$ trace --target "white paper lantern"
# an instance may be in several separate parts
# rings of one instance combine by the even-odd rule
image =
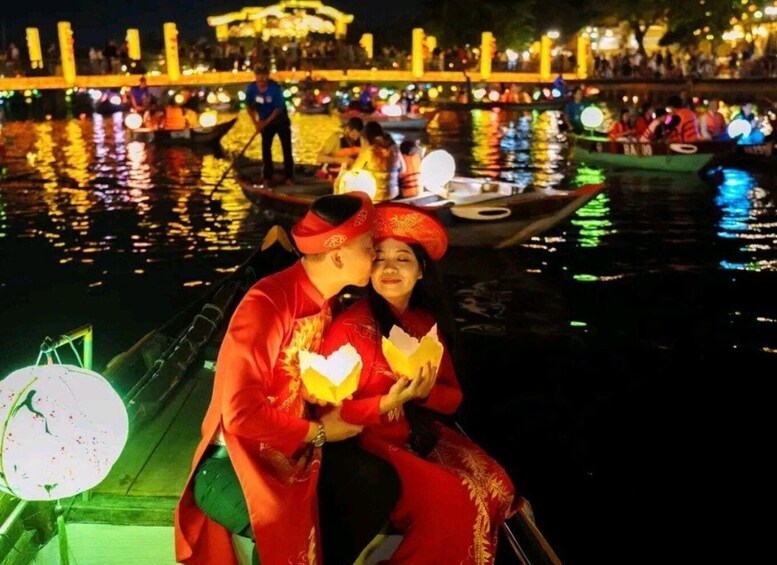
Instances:
[[[602,125],[604,118],[603,113],[597,106],[588,106],[582,111],[580,119],[583,126],[589,129],[595,129]]]
[[[128,417],[122,400],[105,379],[93,371],[69,365],[42,365],[16,370],[0,382],[0,490],[25,500],[52,500],[69,497],[93,488],[105,478],[123,450],[128,435]]]
[[[381,112],[382,114],[389,117],[398,117],[402,116],[403,112],[401,107],[396,104],[387,104],[381,107]]]
[[[217,112],[207,111],[200,114],[198,121],[200,126],[204,128],[209,128],[215,126],[217,122]]]
[[[440,192],[452,180],[455,175],[455,161],[452,155],[444,150],[436,150],[429,153],[422,161],[420,169],[420,177],[422,185],[429,190],[435,192]]]
[[[140,128],[143,124],[143,119],[141,115],[136,113],[129,113],[125,118],[124,122],[125,126],[129,129],[136,129]]]
[[[363,170],[356,170],[354,171],[348,171],[344,173],[341,180],[343,192],[360,191],[366,193],[373,200],[377,193],[377,188],[375,179],[369,171]]]
[[[109,99],[110,104],[117,106],[121,105],[122,101],[121,97],[118,95],[111,95]]]
[[[752,131],[752,127],[749,121],[739,118],[734,120],[728,125],[727,130],[728,135],[733,139],[739,137],[748,137]]]

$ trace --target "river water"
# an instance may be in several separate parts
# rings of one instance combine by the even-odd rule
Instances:
[[[501,147],[502,127],[520,116],[490,111],[440,112],[421,139],[430,148],[446,148],[456,157],[460,173],[559,186],[604,180],[609,188],[570,220],[518,247],[503,251],[451,252],[445,263],[458,327],[465,399],[461,419],[471,435],[503,463],[535,508],[538,523],[565,563],[689,562],[730,536],[730,522],[751,527],[739,505],[759,499],[747,476],[757,472],[771,401],[767,391],[777,366],[777,190],[768,174],[726,168],[714,179],[658,172],[604,172],[577,166],[567,160],[567,146],[556,139],[548,116],[528,116],[534,125],[525,143]],[[0,181],[0,374],[35,361],[41,340],[90,322],[95,327],[95,365],[97,369],[198,296],[247,257],[267,228],[229,177],[212,200],[208,194],[230,164],[224,155],[129,142],[120,117],[95,115],[81,120],[7,123],[4,131],[10,140],[7,179]],[[336,117],[293,116],[294,152],[298,162],[311,162],[324,138],[339,127]],[[240,151],[252,133],[243,115],[221,144],[226,153]],[[259,142],[247,154],[258,157]],[[511,562],[502,550],[499,562]]]

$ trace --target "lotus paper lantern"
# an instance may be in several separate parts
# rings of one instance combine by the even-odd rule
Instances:
[[[420,177],[422,185],[429,190],[433,192],[439,192],[445,189],[445,186],[455,177],[455,161],[452,155],[444,150],[434,150],[424,157],[421,163],[420,172]]]
[[[360,191],[366,193],[370,198],[374,200],[377,193],[377,187],[375,179],[371,172],[361,169],[346,172],[342,175],[340,183],[344,192]]]
[[[382,337],[382,351],[392,371],[396,374],[413,380],[425,364],[431,363],[433,369],[437,369],[440,365],[443,353],[443,347],[438,338],[436,323],[426,335],[419,340],[411,336],[397,326],[393,326],[388,337]]]
[[[309,393],[318,399],[337,405],[354,393],[358,385],[362,364],[361,357],[352,345],[346,344],[327,357],[304,350],[299,352],[300,372],[302,381]]]
[[[47,501],[70,497],[94,487],[106,477],[124,447],[128,432],[128,422],[126,410],[119,396],[102,376],[90,370],[68,365],[42,365],[16,370],[0,382],[0,490],[22,499]]]

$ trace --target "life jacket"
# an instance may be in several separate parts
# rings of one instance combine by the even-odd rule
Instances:
[[[676,142],[685,143],[698,141],[699,136],[697,120],[695,112],[687,108],[673,108],[673,113],[680,117],[680,123],[672,132],[670,136],[670,142]]]
[[[608,133],[608,138],[609,136],[610,141],[616,141],[625,134],[628,130],[624,127],[623,123],[619,121],[614,123],[611,127]]]
[[[638,137],[642,135],[647,129],[649,125],[649,121],[643,116],[638,116],[635,122],[635,130]]]
[[[659,140],[657,138],[656,131],[660,129],[664,124],[667,116],[663,116],[654,119],[642,133],[639,138],[639,142],[644,143],[652,143]]]
[[[186,129],[187,125],[186,117],[183,108],[176,106],[166,106],[164,113],[164,120],[163,129],[170,130],[181,130]]]
[[[713,139],[726,133],[726,126],[724,118],[720,112],[713,113],[708,111],[703,117],[706,127],[706,131]]]
[[[405,165],[404,172],[400,172],[399,177],[399,186],[402,199],[418,195],[421,187],[420,178],[420,172],[421,160],[420,155],[417,151],[414,155],[401,155]]]
[[[338,157],[357,157],[361,150],[361,143],[351,146],[345,136],[340,137],[340,147],[334,152],[333,156]],[[338,176],[340,172],[341,166],[339,163],[330,163],[326,165],[326,174],[332,180]]]

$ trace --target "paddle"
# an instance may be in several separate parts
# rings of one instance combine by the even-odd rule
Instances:
[[[220,186],[234,166],[237,161],[244,155],[248,148],[254,140],[261,130],[257,130],[249,140],[241,151],[236,158],[233,159],[230,165],[208,195],[209,200]]]

